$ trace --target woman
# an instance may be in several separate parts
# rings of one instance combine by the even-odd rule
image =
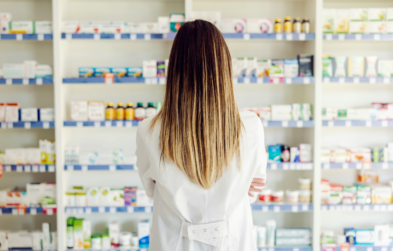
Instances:
[[[176,35],[170,55],[165,96],[162,108],[154,118],[149,118],[140,123],[137,134],[137,165],[143,184],[148,196],[154,199],[153,223],[149,251],[212,251],[216,250],[251,251],[257,249],[252,234],[253,223],[249,197],[262,190],[257,186],[264,186],[266,163],[266,154],[264,144],[264,134],[262,124],[256,114],[249,112],[239,112],[235,101],[232,80],[231,56],[222,35],[214,25],[205,21],[197,20],[183,24]]]

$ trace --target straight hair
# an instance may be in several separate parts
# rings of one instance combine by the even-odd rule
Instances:
[[[150,131],[160,122],[159,146],[161,151],[161,161],[172,162],[188,177],[190,181],[206,189],[210,189],[228,168],[232,160],[236,157],[238,168],[241,169],[241,137],[243,125],[235,100],[232,79],[232,60],[227,46],[223,37],[218,29],[212,23],[201,20],[197,20],[183,24],[175,37],[171,51],[169,61],[165,96],[162,107],[157,115],[151,120]]]

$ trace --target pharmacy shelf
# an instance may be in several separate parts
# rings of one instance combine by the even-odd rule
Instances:
[[[351,245],[350,247],[350,251],[393,251],[393,246],[379,246],[361,245]]]
[[[364,163],[366,164],[360,163],[321,163],[322,169],[328,170],[329,169],[355,169],[359,170],[364,169],[393,169],[393,163],[377,162],[373,162],[375,163]]]
[[[21,172],[30,173],[30,172],[34,173],[51,172],[55,172],[56,168],[56,166],[54,165],[11,165],[3,164],[4,171],[7,172]]]
[[[314,209],[312,204],[252,204],[251,206],[253,211],[272,212],[310,212]]]
[[[137,127],[141,121],[134,120],[132,121],[64,121],[64,127],[98,127],[96,128],[103,127],[124,127],[128,128],[131,127]]]
[[[393,78],[391,77],[324,77],[323,79],[323,83],[338,83],[342,84],[346,83],[359,84],[377,84],[375,83],[381,84],[379,83],[386,84],[392,84],[393,82]]]
[[[56,208],[52,207],[28,207],[24,208],[10,207],[6,207],[4,208],[0,208],[0,215],[26,215],[28,214],[33,215],[40,214],[51,215],[56,214],[57,210]]]
[[[307,127],[313,127],[314,125],[314,121],[300,121],[302,120],[297,121],[293,120],[287,121],[283,121],[265,120],[261,120],[263,124],[264,127],[296,127],[300,128]]]
[[[324,34],[323,37],[324,40],[348,40],[355,41],[353,40],[362,41],[393,41],[393,34]]]
[[[303,247],[272,247],[258,248],[258,251],[312,251],[312,247],[306,246],[308,247],[301,246]],[[134,248],[129,249],[125,249],[121,248],[122,249],[109,249],[106,251],[148,251],[148,249],[140,248],[142,249],[137,248],[133,249]],[[76,250],[69,250],[69,249],[65,251],[78,251]],[[54,250],[47,250],[50,251],[56,251]],[[381,251],[379,250],[374,250],[377,251]],[[387,250],[385,251],[389,251],[391,250]],[[18,249],[17,251],[19,251]],[[89,249],[88,251],[90,251]],[[368,251],[370,251],[369,249]]]
[[[19,41],[26,40],[33,40],[38,41],[49,40],[53,40],[53,34],[0,34],[0,40],[15,40]]]
[[[393,126],[393,120],[323,120],[321,124],[325,127],[389,127]]]
[[[166,77],[150,78],[124,77],[117,77],[112,80],[101,77],[96,78],[92,77],[90,78],[63,78],[63,83],[66,84],[166,84]],[[314,77],[296,77],[292,78],[288,77],[265,77],[261,78],[251,77],[241,77],[237,78],[234,78],[233,81],[234,84],[314,84]]]
[[[52,85],[53,83],[53,78],[32,78],[34,79],[28,78],[0,78],[0,85]]]
[[[295,163],[291,162],[283,163],[277,162],[279,163],[268,163],[267,165],[267,169],[270,170],[312,170],[313,168],[313,163]]]
[[[137,170],[136,166],[131,164],[127,164],[115,165],[114,164],[108,165],[74,165],[70,164],[72,165],[65,165],[64,168],[65,171],[122,171],[133,170]]]
[[[54,128],[54,122],[52,121],[45,122],[41,121],[35,122],[28,122],[20,121],[18,122],[0,122],[0,129],[20,129],[18,128],[31,129],[40,128],[45,129]]]
[[[151,206],[88,206],[84,207],[65,207],[65,212],[68,214],[82,214],[101,213],[149,213],[153,211],[153,207]]]
[[[157,33],[133,33],[111,34],[66,34],[62,33],[62,39],[73,40],[81,39],[96,40],[173,40],[176,34],[177,33],[163,33],[165,34]],[[270,40],[277,40],[296,41],[315,40],[315,33],[291,33],[287,34],[285,33],[281,34],[271,33],[222,33],[223,37],[226,39],[234,39],[251,40],[255,39]]]
[[[71,40],[173,40],[176,34],[177,33],[163,33],[165,34],[157,33],[125,33],[119,34],[121,33],[115,34],[82,34],[76,33],[72,34],[68,33],[66,34],[64,33],[61,35],[62,39]]]
[[[321,210],[324,211],[365,211],[392,212],[393,210],[393,204],[366,204],[358,205],[354,204],[356,205],[321,205]]]

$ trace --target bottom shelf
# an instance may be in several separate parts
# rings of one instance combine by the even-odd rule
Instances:
[[[312,247],[310,246],[305,246],[303,247],[268,247],[258,248],[258,251],[312,251]],[[120,248],[122,249],[116,249],[104,250],[107,251],[148,251],[148,249],[147,248],[143,248],[137,249],[139,248],[133,249],[124,249]],[[83,251],[96,251],[94,250],[86,250],[86,249]],[[77,251],[75,250],[65,250],[68,251]],[[50,251],[52,250],[47,250]],[[390,251],[389,249],[388,251]]]
[[[349,251],[393,251],[393,246],[379,246],[361,245],[351,245]],[[340,251],[341,249],[340,247],[336,247],[322,246],[321,250],[326,251]]]

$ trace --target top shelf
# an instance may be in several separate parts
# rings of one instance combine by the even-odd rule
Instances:
[[[24,41],[22,40],[36,41],[53,40],[53,34],[0,34],[0,40],[9,40]]]
[[[393,34],[324,34],[323,37],[324,40],[338,40],[363,41],[393,41]]]

